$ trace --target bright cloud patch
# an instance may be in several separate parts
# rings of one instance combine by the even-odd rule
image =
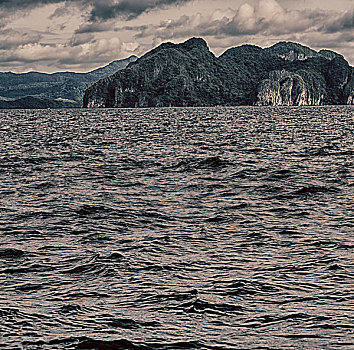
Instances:
[[[55,65],[61,67],[79,66],[84,68],[87,63],[87,70],[107,63],[120,57],[128,57],[135,51],[138,45],[137,43],[129,43],[123,42],[118,38],[91,40],[81,42],[77,41],[77,38],[73,38],[69,43],[54,45],[49,45],[37,43],[30,43],[19,46],[11,50],[0,50],[0,62],[7,63],[12,62],[15,66],[18,62],[32,64],[30,63],[46,62],[50,65]],[[28,65],[35,69],[36,65]]]

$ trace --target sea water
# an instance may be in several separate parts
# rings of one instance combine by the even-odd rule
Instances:
[[[354,108],[349,106],[327,107],[278,107],[32,110],[1,110],[0,118],[0,349],[354,349]]]

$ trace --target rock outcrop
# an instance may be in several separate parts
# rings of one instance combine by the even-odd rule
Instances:
[[[344,98],[345,104],[352,105],[354,105],[354,74],[352,74],[352,76],[347,85],[345,86],[344,91]]]
[[[354,91],[354,87],[353,83],[354,77],[354,72],[353,67],[350,67],[347,61],[340,57],[337,57],[331,61],[326,75],[327,82],[330,92],[332,96],[333,103],[338,104],[352,104],[352,98]]]
[[[319,105],[323,104],[324,93],[323,89],[318,88],[314,92],[309,85],[299,74],[293,73],[283,70],[279,71],[271,71],[266,79],[262,80],[257,88],[255,100],[255,105],[262,106],[268,105],[277,106],[283,105],[284,106]]]
[[[181,44],[165,43],[152,50],[122,70],[96,83],[86,90],[83,103],[84,107],[148,107],[163,106],[272,105],[312,105],[353,103],[353,70],[341,55],[327,50],[316,51],[295,43],[279,43],[270,48],[264,49],[251,45],[245,45],[229,49],[219,57],[210,52],[206,42],[199,38],[192,38]]]

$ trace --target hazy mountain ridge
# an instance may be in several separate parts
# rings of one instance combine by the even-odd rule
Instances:
[[[229,49],[219,57],[210,52],[205,41],[200,38],[192,38],[181,44],[164,43],[130,64],[124,69],[94,84],[86,90],[83,103],[84,107],[143,107],[168,106],[260,105],[299,105],[342,104],[353,103],[353,69],[341,55],[329,50],[316,51],[296,43],[282,42],[265,49],[252,45],[245,45]]]
[[[26,96],[12,101],[0,100],[0,108],[5,109],[36,109],[59,108],[70,108],[76,106],[76,102],[69,100],[57,99],[53,100],[44,98],[38,98],[30,96]]]
[[[37,72],[20,73],[4,72],[0,72],[0,108],[42,108],[77,107],[81,107],[83,95],[87,87],[96,81],[112,74],[125,67],[138,58],[136,56],[132,56],[126,59],[114,61],[107,65],[86,73],[64,72],[59,72],[50,74]]]

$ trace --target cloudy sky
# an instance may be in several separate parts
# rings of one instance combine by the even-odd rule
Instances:
[[[125,58],[133,54],[139,56],[164,41],[181,42],[193,36],[204,37],[213,53],[219,55],[229,47],[250,43],[264,47],[269,46],[279,41],[296,41],[316,49],[327,48],[342,53],[350,63],[354,66],[354,0],[114,0],[0,0],[0,71],[26,72],[33,70],[46,72],[63,71],[67,70],[84,72],[107,64],[113,60]]]

